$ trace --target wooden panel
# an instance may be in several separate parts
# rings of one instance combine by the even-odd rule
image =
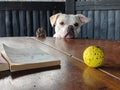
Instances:
[[[65,0],[69,3],[67,4],[66,4],[68,8],[66,8],[73,11],[71,12],[74,12],[75,15],[76,14],[80,13],[85,12],[89,14],[87,16],[92,20],[86,25],[82,26],[82,29],[81,34],[82,38],[87,37],[97,39],[103,39],[116,40],[120,40],[119,33],[120,35],[120,25],[118,24],[120,20],[119,19],[120,2],[119,0],[73,0],[74,2],[74,11],[71,8],[69,1],[70,0]],[[86,33],[84,29],[84,28],[87,30]],[[93,31],[89,32],[89,30],[90,29]],[[82,14],[86,15],[84,13]],[[87,28],[85,28],[86,27],[87,25]]]
[[[108,39],[113,40],[115,39],[115,11],[108,11]]]
[[[39,19],[39,11],[34,10],[33,13],[33,35],[35,36],[36,35],[36,31],[40,26],[39,22],[40,24]]]
[[[4,11],[0,11],[0,26],[3,26],[1,27],[0,28],[0,38],[2,36],[6,36],[6,31],[5,26],[6,28],[5,23],[5,12]]]
[[[6,18],[5,16],[6,29],[6,36],[12,36],[13,34],[12,19],[12,12],[10,11],[6,11],[6,16],[5,14]]]
[[[43,2],[45,1],[41,2],[37,2],[39,1],[33,2],[28,2],[22,1],[24,2],[18,2],[14,1],[10,2],[0,1],[0,10],[58,10],[59,7],[59,10],[62,10],[64,6],[65,8],[65,3],[63,2],[58,2],[60,3],[56,2]]]
[[[13,2],[15,1],[10,2],[0,1],[0,11],[3,13],[3,15],[1,16],[4,19],[5,19],[5,23],[4,24],[4,20],[0,20],[2,21],[1,22],[0,26],[2,30],[3,28],[3,32],[1,29],[0,32],[1,32],[0,36],[35,36],[36,34],[36,29],[40,27],[44,28],[46,30],[47,34],[47,36],[53,36],[52,28],[49,21],[49,17],[54,14],[51,12],[55,11],[55,13],[59,13],[60,12],[64,13],[65,11],[65,2],[37,2],[39,1],[33,2],[24,2],[26,1],[20,2]],[[5,15],[4,14],[4,12],[5,14]]]
[[[26,24],[26,12],[22,10],[20,10],[19,13],[19,17],[20,29],[20,36],[25,36],[26,34],[27,29]],[[29,34],[28,33],[28,35],[29,35]]]
[[[66,0],[65,7],[65,12],[69,14],[74,14],[75,12],[75,0]]]
[[[53,32],[51,31],[53,31],[51,27],[50,20],[51,19],[49,19],[52,14],[50,13],[53,11],[47,11],[47,18],[46,16],[47,20],[47,23],[46,21],[47,25],[47,32],[48,36],[52,36],[53,34]]]
[[[90,0],[92,1],[89,0],[87,1],[76,1],[75,4],[76,5],[75,8],[76,6],[75,10],[111,10],[112,9],[113,10],[120,9],[120,1],[118,0]]]
[[[32,11],[26,11],[26,18],[27,30],[28,33],[31,37],[33,34],[33,15]]]
[[[12,20],[13,32],[13,36],[20,36],[20,27],[19,24],[20,26],[19,21],[19,12],[17,11],[12,11]]]
[[[120,10],[116,10],[115,13],[115,40],[120,40]]]
[[[107,39],[108,26],[108,11],[101,11],[101,22],[100,26],[101,24],[100,29],[100,39]]]
[[[87,25],[87,34],[88,38],[94,38],[94,27],[93,29],[94,21],[93,20],[94,16],[93,11],[88,11],[88,18],[90,18],[91,19],[89,23]]]
[[[100,19],[101,21],[100,15],[100,11],[95,11],[94,14],[94,19],[93,17],[94,23],[94,38],[96,39],[100,39],[100,31],[101,33],[100,26]]]
[[[47,33],[47,12],[45,11],[40,11],[40,27],[41,27],[46,30]],[[47,34],[48,36],[48,33]]]

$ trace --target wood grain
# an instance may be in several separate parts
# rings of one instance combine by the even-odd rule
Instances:
[[[120,49],[120,45],[119,47],[120,41],[104,40],[92,40],[88,39],[88,40],[86,39],[82,40],[84,39],[79,40],[81,39],[58,39],[48,38],[45,40],[41,42],[45,44],[46,44],[54,48],[55,48],[60,51],[68,55],[73,57],[82,62],[83,62],[83,58],[82,56],[83,52],[88,46],[95,45],[100,47],[104,50],[105,56],[105,61],[104,65],[100,68],[100,70],[106,73],[112,74],[113,75],[118,79],[120,80],[120,70],[119,72],[120,66],[120,55],[119,57]]]
[[[100,90],[104,89],[107,90],[116,90],[120,89],[120,87],[118,83],[120,83],[120,80],[118,80],[104,73],[97,69],[89,68],[84,64],[78,60],[75,59],[75,58],[65,54],[64,52],[60,52],[63,50],[68,53],[70,53],[76,57],[80,58],[81,60],[80,56],[85,47],[86,47],[91,44],[96,43],[102,45],[106,43],[103,40],[103,44],[100,44],[99,40],[98,42],[93,40],[79,40],[73,39],[75,40],[69,40],[65,41],[61,39],[56,41],[55,40],[57,39],[51,38],[47,38],[43,40],[39,41],[29,37],[7,37],[5,38],[0,38],[0,46],[2,42],[3,43],[6,43],[5,44],[13,47],[17,47],[21,48],[26,47],[38,47],[54,56],[58,57],[61,61],[61,67],[57,69],[50,69],[46,70],[42,69],[32,70],[20,72],[13,73],[7,72],[9,71],[2,73],[1,71],[0,74],[0,84],[1,90],[45,90]],[[0,47],[0,50],[2,50],[2,47]],[[56,49],[61,49],[61,51],[60,51]],[[76,51],[79,54],[75,54]]]

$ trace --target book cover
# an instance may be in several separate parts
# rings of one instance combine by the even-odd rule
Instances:
[[[10,68],[11,71],[13,71],[25,70],[29,69],[40,68],[53,66],[60,65],[60,60],[55,57],[52,55],[51,55],[37,47],[33,47],[29,48],[25,47],[27,48],[16,48],[10,47],[4,44],[3,45],[3,49],[4,49],[1,53],[4,58],[8,61]]]
[[[1,56],[1,53],[0,55],[0,71],[4,71],[9,70],[9,66],[7,61]]]

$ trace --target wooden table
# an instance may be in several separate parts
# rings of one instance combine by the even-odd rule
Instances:
[[[120,90],[120,45],[120,41],[99,40],[77,39],[58,39],[47,37],[46,39],[42,39],[38,40],[34,37],[1,37],[0,40],[0,50],[2,50],[2,43],[4,43],[12,47],[16,47],[20,48],[25,47],[38,47],[53,55],[57,57],[61,60],[61,67],[59,68],[54,67],[30,70],[23,71],[11,73],[10,71],[6,71],[0,72],[0,90]],[[84,63],[82,59],[82,54],[85,48],[89,46],[92,45],[97,45],[104,49],[105,55],[105,63],[102,67],[95,69],[87,67]]]

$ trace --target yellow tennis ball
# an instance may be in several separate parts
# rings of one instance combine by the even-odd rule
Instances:
[[[104,60],[104,56],[105,56],[103,51],[100,47],[96,46],[90,46],[88,47],[84,50],[83,55],[84,63],[90,67],[96,67],[94,68],[99,67],[103,64]]]

